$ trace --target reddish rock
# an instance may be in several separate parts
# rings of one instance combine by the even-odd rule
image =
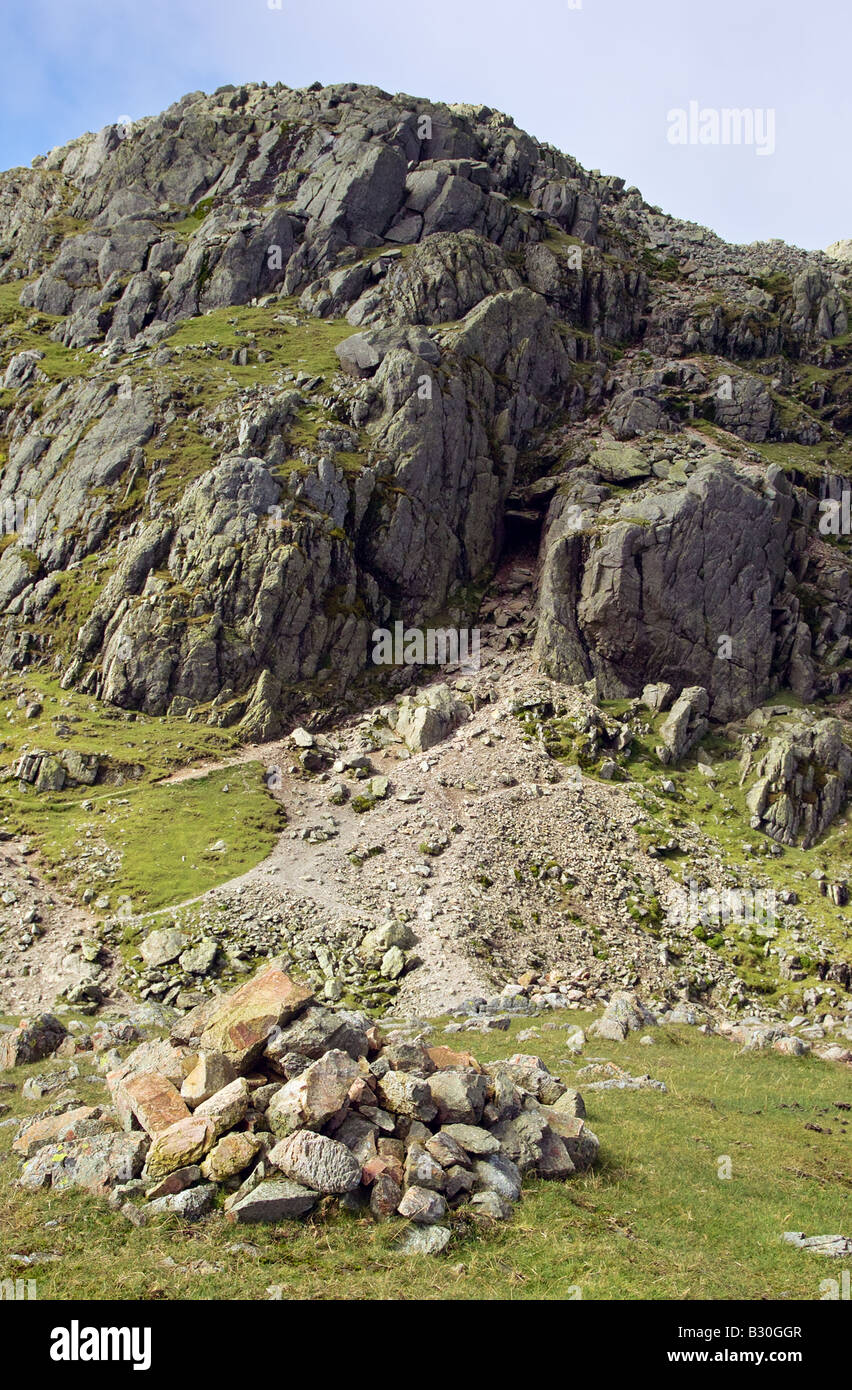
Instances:
[[[467,1068],[479,1072],[483,1069],[473,1055],[465,1051],[456,1051],[444,1045],[427,1048],[428,1055],[437,1069]]]
[[[179,1121],[189,1117],[190,1112],[174,1085],[165,1077],[157,1073],[138,1073],[117,1084],[127,1105],[143,1129],[153,1137]]]
[[[101,1117],[101,1110],[97,1107],[82,1106],[68,1111],[61,1115],[38,1118],[23,1127],[12,1144],[12,1150],[27,1158],[46,1145],[65,1143],[101,1132],[112,1127]]]
[[[235,991],[208,1001],[189,1013],[173,1028],[171,1036],[174,1042],[196,1042],[202,1050],[223,1052],[239,1074],[251,1070],[274,1029],[288,1022],[310,1003],[313,997],[309,989],[293,980],[274,962]]]

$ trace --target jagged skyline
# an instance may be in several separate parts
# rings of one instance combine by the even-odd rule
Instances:
[[[342,0],[330,0],[317,10],[289,8],[289,0],[250,0],[249,4],[179,0],[165,8],[121,6],[102,0],[78,0],[72,8],[58,0],[11,1],[0,16],[0,34],[7,57],[7,79],[0,97],[0,167],[24,164],[50,148],[122,118],[153,115],[192,90],[210,91],[225,82],[283,81],[291,86],[352,80],[450,102],[482,102],[507,111],[531,134],[575,155],[585,166],[623,177],[668,213],[709,226],[729,241],[743,243],[775,237],[814,250],[848,235],[852,226],[852,189],[836,175],[841,132],[848,127],[851,103],[844,63],[852,38],[850,12],[837,4],[819,6],[824,22],[805,28],[797,0],[768,4],[720,0],[710,16],[668,0],[636,6],[629,0],[538,0],[522,28],[507,0],[470,0],[464,7],[436,0],[418,18],[408,8],[374,17]],[[695,107],[708,113],[705,132],[726,109],[745,112],[744,127],[772,111],[773,155],[761,158],[754,144],[670,143],[674,114]],[[819,201],[794,194],[806,169],[809,186],[821,188]]]

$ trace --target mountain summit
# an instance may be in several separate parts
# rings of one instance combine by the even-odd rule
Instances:
[[[536,555],[537,657],[544,672],[570,682],[595,681],[602,697],[636,697],[650,681],[706,690],[710,722],[744,715],[781,686],[805,702],[846,689],[852,605],[849,555],[839,520],[850,467],[850,263],[838,253],[807,253],[779,242],[732,247],[704,228],[666,216],[621,179],[590,172],[487,106],[445,105],[350,84],[300,90],[261,84],[188,95],[159,116],[85,135],[0,178],[0,317],[5,368],[0,427],[7,453],[0,486],[6,533],[0,561],[3,660],[12,670],[45,663],[72,687],[126,709],[184,714],[267,738],[298,711],[351,708],[371,680],[371,632],[395,623],[468,622],[500,558],[525,547]]]

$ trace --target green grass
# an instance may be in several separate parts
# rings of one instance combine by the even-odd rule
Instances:
[[[852,1100],[850,1073],[839,1065],[767,1054],[739,1055],[734,1045],[687,1028],[650,1030],[656,1046],[642,1047],[634,1033],[625,1044],[589,1043],[586,1054],[614,1059],[635,1075],[650,1071],[669,1091],[586,1092],[587,1124],[601,1138],[602,1163],[594,1173],[561,1184],[529,1180],[511,1222],[479,1231],[467,1217],[454,1223],[454,1239],[441,1257],[404,1257],[391,1248],[402,1222],[376,1225],[367,1217],[322,1212],[306,1222],[235,1228],[215,1213],[194,1227],[171,1219],[137,1230],[97,1199],[74,1192],[26,1194],[12,1186],[19,1164],[8,1152],[14,1128],[0,1129],[0,1273],[37,1278],[39,1299],[264,1299],[269,1285],[282,1284],[285,1298],[557,1300],[582,1294],[583,1300],[820,1299],[820,1281],[851,1265],[796,1250],[779,1239],[786,1229],[815,1234],[849,1232],[848,1114],[837,1107]],[[538,1053],[567,1083],[588,1058],[564,1063],[564,1027],[587,1015],[547,1015],[540,1037],[519,1043],[516,1035],[532,1021],[518,1020],[507,1034],[461,1037],[483,1062],[521,1050]],[[7,1266],[6,1255],[36,1252],[55,1252],[61,1259],[22,1270]],[[18,1116],[42,1110],[45,1102],[25,1102],[18,1093],[2,1096]],[[78,1081],[73,1088],[81,1097],[103,1099],[104,1088]],[[719,1179],[719,1159],[731,1159],[732,1178]],[[17,1083],[52,1064],[16,1070]],[[251,1245],[256,1253],[229,1252],[232,1242]],[[461,1042],[437,1029],[432,1041]]]
[[[0,364],[4,369],[12,355],[31,349],[39,349],[44,354],[37,367],[54,382],[73,376],[83,376],[90,372],[93,365],[91,356],[53,341],[49,335],[52,328],[63,320],[60,316],[46,315],[21,305],[19,299],[26,282],[19,280],[0,285]]]
[[[179,718],[136,715],[129,721],[123,711],[60,690],[55,680],[28,676],[26,690],[42,699],[43,711],[37,720],[26,720],[14,697],[21,681],[0,687],[0,730],[4,736],[0,762],[6,780],[0,783],[0,828],[30,838],[49,874],[75,895],[89,887],[110,895],[113,906],[118,895],[129,894],[135,910],[153,909],[197,895],[262,861],[282,830],[282,812],[264,785],[260,763],[245,763],[177,784],[162,781],[169,773],[203,759],[221,761],[236,751],[239,742],[235,733]],[[100,756],[104,780],[93,786],[71,786],[58,793],[37,794],[30,786],[22,790],[11,772],[25,746],[59,754],[64,748]],[[107,877],[90,878],[78,859],[81,847],[106,846]],[[61,739],[54,731],[56,720],[68,721],[70,736]],[[221,838],[227,842],[227,853],[207,854],[210,845]],[[82,802],[92,803],[94,810],[83,811]]]
[[[346,320],[305,319],[296,299],[274,301],[264,307],[231,306],[184,320],[167,340],[169,346],[196,349],[207,344],[229,349],[247,347],[252,355],[265,350],[271,359],[264,363],[251,362],[245,367],[239,367],[226,360],[182,354],[180,361],[180,372],[201,370],[213,376],[232,377],[239,385],[269,384],[284,367],[313,376],[327,377],[340,369],[334,347],[356,331]],[[302,320],[297,324],[283,324],[276,320],[281,315],[295,316]]]
[[[129,895],[135,913],[171,905],[200,894],[258,864],[270,852],[283,828],[283,811],[266,790],[261,763],[250,762],[177,783],[142,782],[117,788],[77,788],[57,794],[12,791],[17,817],[39,851],[48,872],[71,890],[92,887],[97,894],[108,893],[113,909],[119,896]],[[104,876],[93,877],[92,865],[81,862],[80,851],[105,848],[108,853],[93,862],[104,867]],[[222,839],[227,850],[212,852],[211,846]],[[91,809],[83,810],[84,799]]]

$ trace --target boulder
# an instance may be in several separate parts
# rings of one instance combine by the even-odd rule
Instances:
[[[140,947],[140,954],[148,967],[157,968],[176,960],[187,945],[187,936],[174,926],[153,931],[145,938]]]
[[[437,1225],[445,1218],[447,1211],[446,1199],[439,1192],[416,1186],[411,1186],[405,1192],[397,1209],[399,1214],[418,1224],[425,1225]]]
[[[40,1061],[54,1054],[68,1033],[62,1023],[52,1014],[43,1013],[29,1021],[23,1020],[18,1027],[5,1034],[0,1034],[0,1070],[9,1070],[15,1067]]]
[[[330,1137],[301,1129],[277,1143],[269,1154],[269,1162],[279,1168],[287,1177],[316,1192],[341,1194],[357,1188],[361,1180],[361,1165],[345,1145]]]
[[[291,979],[277,963],[272,963],[236,991],[216,997],[187,1014],[174,1028],[171,1035],[173,1042],[197,1044],[200,1050],[222,1052],[240,1074],[248,1071],[261,1054],[274,1030],[286,1024],[312,1002],[312,995],[309,989]]]
[[[249,1106],[250,1094],[249,1084],[244,1077],[239,1077],[195,1107],[193,1118],[210,1124],[215,1140],[241,1122],[245,1117]]]
[[[216,1191],[215,1185],[211,1182],[191,1187],[179,1192],[159,1197],[150,1201],[144,1209],[146,1213],[153,1215],[176,1216],[185,1221],[192,1222],[199,1220],[212,1209]]]
[[[469,1069],[456,1069],[445,1071],[437,1071],[429,1077],[429,1089],[437,1110],[438,1118],[443,1125],[458,1123],[477,1125],[481,1119],[487,1096],[488,1079],[483,1073]]]
[[[100,1107],[80,1106],[60,1114],[39,1117],[23,1122],[12,1144],[13,1151],[27,1159],[38,1150],[48,1145],[65,1145],[77,1139],[91,1136],[113,1128],[109,1120],[105,1119]]]
[[[312,1063],[298,1076],[280,1088],[271,1100],[266,1113],[267,1121],[276,1135],[284,1137],[300,1128],[318,1130],[347,1105],[349,1088],[359,1075],[358,1064],[341,1050],[332,1050]]]

